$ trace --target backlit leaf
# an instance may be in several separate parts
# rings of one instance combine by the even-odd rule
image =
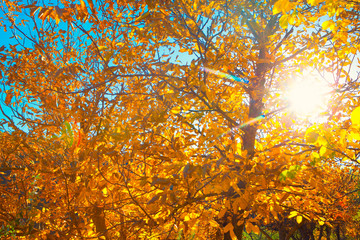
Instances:
[[[301,223],[303,219],[302,220],[302,216],[298,215],[296,218],[297,223],[300,224]]]
[[[106,46],[98,46],[99,51],[105,50],[109,48]]]
[[[356,127],[360,126],[360,107],[358,107],[354,109],[351,114],[351,120],[352,124]]]
[[[324,29],[328,29],[333,30],[335,26],[335,23],[331,20],[326,20],[328,21],[324,21],[322,24],[322,26]]]
[[[298,215],[298,212],[296,211],[291,211],[289,216],[288,217],[288,218],[292,218]]]
[[[316,142],[318,140],[319,134],[317,133],[315,128],[310,128],[306,131],[305,138],[307,143],[312,143],[312,144]]]
[[[82,0],[80,0],[80,7],[83,12],[86,12],[87,10],[85,2]]]

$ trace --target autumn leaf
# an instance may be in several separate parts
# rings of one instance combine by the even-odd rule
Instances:
[[[231,231],[233,231],[234,227],[233,227],[232,223],[228,223],[224,228],[223,230],[225,233]]]
[[[88,3],[93,14],[94,12],[95,14],[95,11],[94,4],[92,0],[87,0]]]
[[[177,106],[171,109],[171,113],[176,114],[180,113],[181,111],[181,107],[179,106]]]
[[[9,92],[6,93],[5,103],[6,105],[10,105],[11,101],[13,97],[13,94]]]
[[[108,49],[108,47],[106,46],[98,46],[98,50],[100,51]]]
[[[325,146],[321,146],[319,153],[320,156],[323,157],[325,156],[327,152],[327,148]]]
[[[328,21],[324,21],[322,24],[322,27],[325,29],[331,29],[329,30],[333,31],[335,27],[335,22],[334,24],[333,20],[326,20]]]
[[[320,4],[319,3],[323,1],[324,0],[307,0],[308,3],[313,6]]]
[[[289,216],[288,217],[288,218],[292,218],[296,216],[298,216],[298,212],[296,211],[291,211]]]
[[[300,224],[301,223],[303,219],[302,216],[298,215],[296,218],[297,223]]]
[[[288,23],[289,16],[288,15],[285,15],[281,16],[281,17],[279,21],[281,28],[286,29],[288,25],[289,21]]]
[[[360,126],[360,107],[358,107],[354,109],[351,114],[351,118],[350,116],[352,124],[356,127]]]
[[[313,128],[309,128],[306,132],[305,136],[306,142],[310,143],[314,143],[318,140],[319,136],[319,133],[316,132],[316,128],[312,127]]]
[[[145,13],[141,15],[137,18],[134,20],[137,22],[147,18],[150,14],[149,10],[148,12]]]
[[[87,12],[87,8],[85,2],[82,0],[80,0],[80,7],[81,11],[86,12]]]
[[[283,230],[289,230],[287,238],[307,239],[311,236],[322,236],[324,230],[334,233],[340,228],[343,238],[358,239],[360,206],[358,202],[360,133],[359,84],[357,61],[360,35],[356,4],[345,0],[331,1],[314,0],[240,1],[164,1],[62,0],[61,4],[39,1],[27,6],[19,1],[4,0],[0,4],[4,17],[2,27],[11,29],[9,39],[0,50],[3,100],[0,137],[0,186],[2,221],[7,223],[5,231],[0,226],[0,238],[48,239],[85,239],[89,238],[118,239],[236,239],[281,236]],[[324,93],[326,100],[322,105],[324,115],[301,115],[292,109],[286,96],[294,80],[304,82],[306,77],[311,83],[323,80],[333,89]],[[300,102],[311,98],[309,90],[300,95]],[[297,224],[308,231],[295,230]],[[317,76],[305,72],[322,73]]]
[[[294,3],[293,3],[288,0],[279,0],[274,4],[273,8],[273,12],[272,12],[274,15],[279,13],[281,12],[285,14],[286,13],[292,9],[293,9],[294,5]]]
[[[259,227],[255,225],[250,222],[246,222],[246,231],[249,233],[254,232],[252,233],[259,234],[260,232]]]

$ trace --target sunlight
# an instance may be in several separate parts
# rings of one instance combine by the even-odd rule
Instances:
[[[300,117],[302,116],[304,117],[315,116],[319,114],[326,109],[327,103],[329,99],[331,88],[320,75],[308,71],[304,71],[304,73],[294,79],[293,83],[288,87],[287,91],[286,98],[290,106],[290,110]]]

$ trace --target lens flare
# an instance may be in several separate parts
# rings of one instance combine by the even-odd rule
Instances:
[[[234,132],[235,130],[240,129],[252,124],[261,120],[265,118],[265,115],[261,115],[248,121],[241,125],[239,125],[220,135],[220,137],[222,137],[226,135]]]
[[[211,68],[201,67],[201,70],[217,75],[217,76],[231,80],[248,84],[249,82],[248,80],[241,78],[216,70],[210,69]]]

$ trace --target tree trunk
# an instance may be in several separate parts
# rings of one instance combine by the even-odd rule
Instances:
[[[266,63],[267,55],[267,51],[266,44],[268,40],[268,33],[262,32],[256,33],[249,22],[247,23],[258,43],[261,45],[258,56],[259,61],[255,67],[255,77],[249,80],[249,84],[247,92],[250,100],[249,107],[248,120],[261,116],[264,107],[263,100],[265,93],[265,77],[266,73],[269,69],[268,63]],[[255,151],[255,141],[257,133],[258,127],[256,124],[249,124],[242,129],[244,133],[241,138],[242,138],[242,149],[247,151],[247,155],[249,159],[253,158]],[[240,240],[242,239],[243,233],[244,225],[237,226],[234,222],[234,216],[232,220],[236,237]],[[224,240],[231,240],[230,232],[224,233]],[[274,26],[270,26],[271,28]]]
[[[279,228],[279,240],[286,240],[287,238],[287,233],[286,228],[285,228],[281,226]]]
[[[245,226],[245,224],[241,224],[239,227],[236,223],[237,222],[233,220],[232,222],[233,224],[234,230],[233,228],[234,233],[238,240],[241,240],[243,235],[243,231]],[[224,235],[224,240],[234,240],[231,237],[230,232],[226,232]]]
[[[248,119],[252,119],[261,116],[264,107],[263,103],[263,99],[265,91],[265,74],[268,68],[265,63],[260,63],[256,66],[255,73],[256,78],[251,81],[250,84],[253,85],[249,87],[249,92],[248,92],[250,100]],[[242,137],[243,143],[243,149],[247,151],[249,158],[252,158],[254,154],[254,150],[255,140],[258,128],[256,124],[251,124],[253,125],[248,125],[243,128],[244,134]],[[258,58],[261,60],[265,60],[267,50],[264,47],[260,49]]]
[[[320,231],[319,235],[318,240],[322,240],[321,239],[323,235],[324,226],[322,226],[320,227]]]
[[[331,228],[327,226],[326,227],[325,231],[326,229],[326,239],[329,240],[331,239]]]
[[[336,228],[336,235],[338,240],[341,240],[340,231],[340,225],[338,224]]]
[[[100,207],[96,206],[94,206],[93,209],[93,213],[91,217],[94,224],[96,228],[96,232],[97,232],[99,236],[105,236],[105,239],[109,239],[108,237],[106,225],[105,220],[105,216],[104,209]]]

